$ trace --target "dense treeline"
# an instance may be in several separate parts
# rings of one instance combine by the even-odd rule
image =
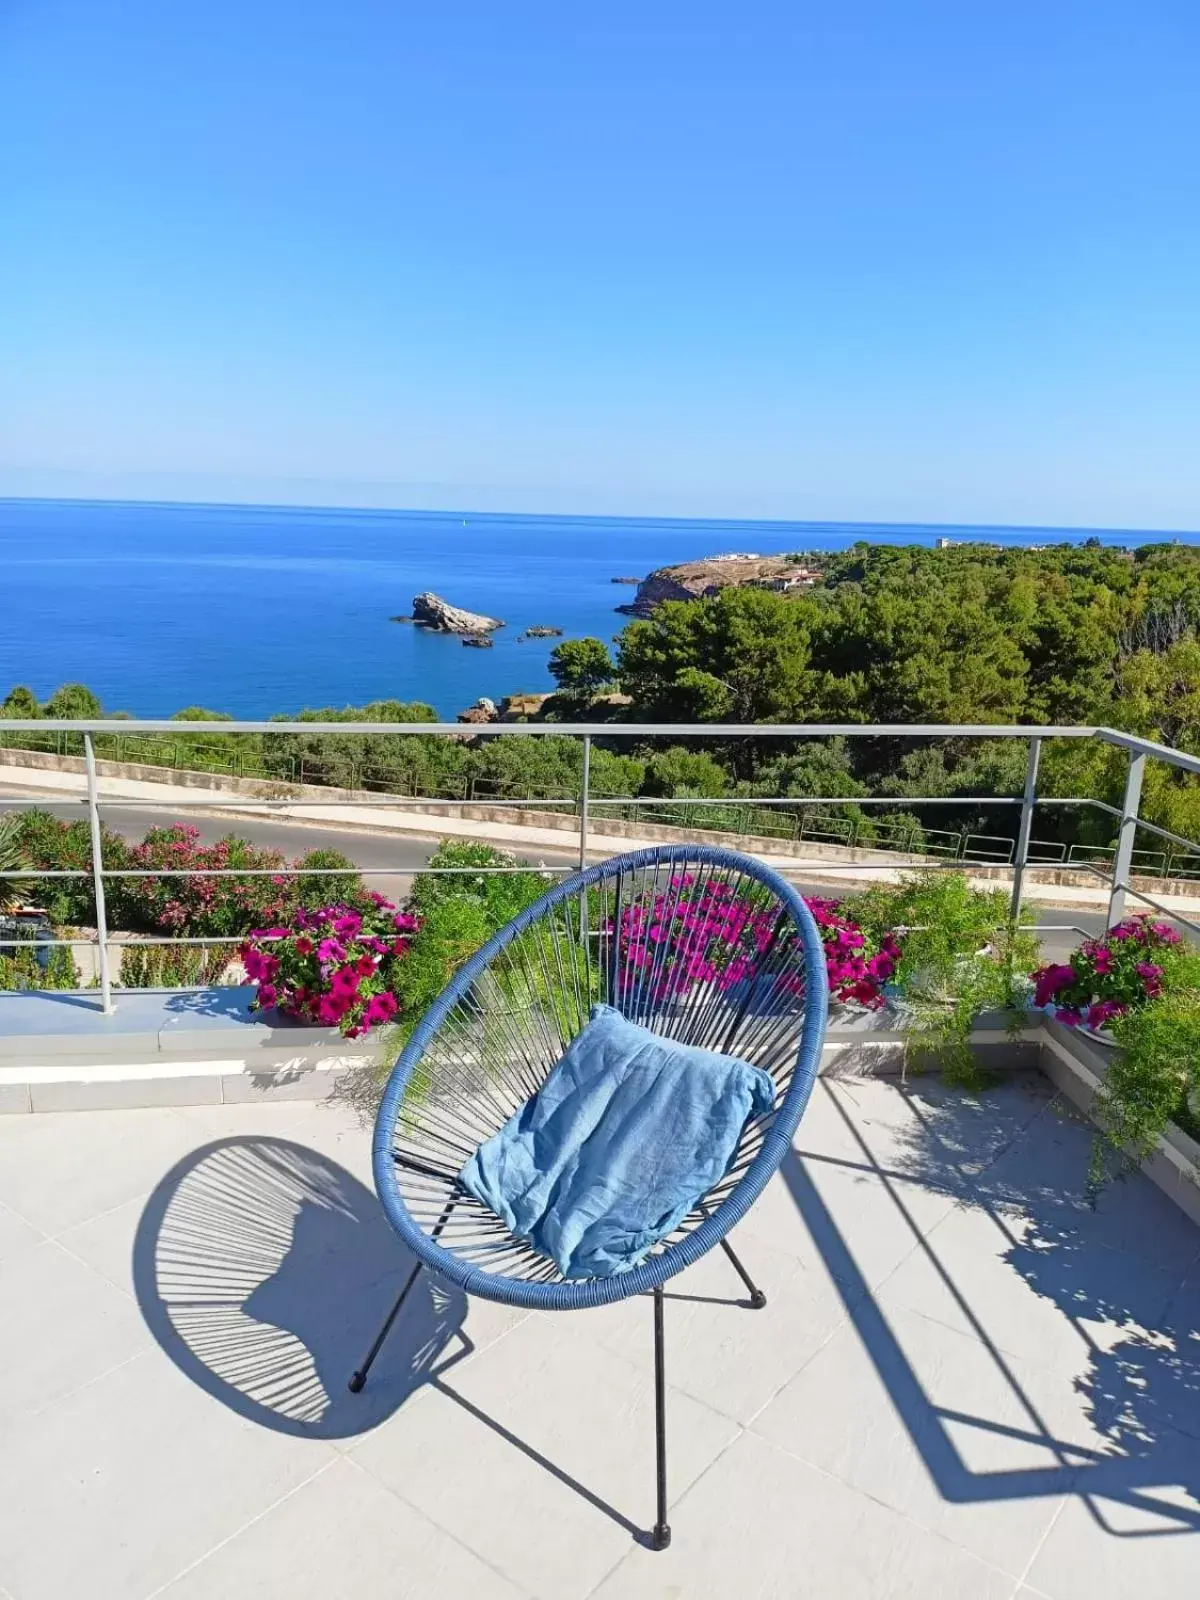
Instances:
[[[843,813],[869,838],[874,817],[852,804],[864,795],[961,797],[1020,793],[1026,753],[1019,743],[965,739],[713,740],[638,743],[620,734],[621,721],[1104,724],[1200,754],[1200,548],[1169,543],[1126,550],[1089,544],[1033,549],[859,545],[822,558],[824,582],[796,594],[732,587],[709,599],[669,603],[623,628],[613,661],[599,640],[565,641],[550,659],[560,690],[542,709],[544,719],[610,721],[613,735],[593,751],[592,782],[596,793],[687,799],[761,795],[844,797]],[[576,740],[275,735],[207,735],[199,725],[220,715],[191,707],[180,714],[172,764],[214,767],[349,786],[468,796],[571,796],[578,790],[580,754]],[[1125,768],[1123,752],[1091,741],[1047,741],[1043,755],[1042,792],[1119,802]],[[1200,837],[1200,785],[1160,763],[1149,764],[1142,814],[1189,837]],[[97,716],[100,703],[81,685],[66,685],[42,707],[27,689],[15,689],[0,708],[2,716]],[[292,721],[435,721],[428,705],[388,700],[357,708],[310,709]],[[1109,841],[1113,823],[1102,813],[1047,808],[1037,820],[1040,837]],[[1011,833],[1012,810],[967,804],[921,814],[928,825]],[[109,736],[97,749],[123,760],[154,760],[162,740]],[[594,697],[618,685],[629,704]]]
[[[1109,725],[1196,753],[1200,747],[1200,548],[1172,544],[1120,550],[1091,543],[1034,550],[959,544],[944,550],[860,545],[826,559],[824,584],[794,596],[750,589],[728,589],[712,599],[664,605],[647,621],[633,622],[621,636],[615,668],[637,718],[797,722],[1008,723]],[[1019,792],[1024,755],[1018,747],[970,741],[856,741],[793,758],[805,782],[844,783],[846,792],[940,795]],[[1049,742],[1044,755],[1044,792],[1118,800],[1126,762],[1121,752],[1092,743]],[[1200,832],[1200,793],[1196,784],[1157,762],[1147,772],[1144,815],[1192,836]],[[725,757],[743,777],[753,775],[755,752],[730,750]],[[1092,814],[1093,835],[1107,838],[1111,826]]]

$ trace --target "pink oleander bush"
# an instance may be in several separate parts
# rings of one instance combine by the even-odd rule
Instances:
[[[210,845],[201,843],[198,828],[185,823],[150,829],[142,842],[129,848],[128,863],[131,868],[164,872],[171,875],[119,880],[128,922],[163,933],[193,936],[231,937],[242,935],[251,923],[279,921],[294,898],[292,878],[273,870],[285,866],[283,854],[231,836]],[[199,876],[174,876],[175,870]],[[247,875],[235,874],[241,868]]]
[[[296,909],[285,923],[253,930],[239,951],[248,978],[259,987],[253,1010],[275,1009],[303,1021],[337,1026],[345,1037],[354,1038],[395,1019],[400,1008],[397,992],[399,970],[421,925],[418,916],[401,911],[383,896],[372,892],[364,909],[332,904],[316,910]]]
[[[673,877],[665,891],[622,908],[616,928],[610,922],[606,931],[618,938],[622,964],[621,984],[648,984],[655,1002],[682,996],[698,983],[712,983],[723,993],[752,981],[765,966],[774,969],[771,953],[778,916],[775,902],[751,890],[738,891],[728,884],[683,874]],[[885,984],[891,979],[901,952],[896,935],[886,933],[873,950],[860,927],[846,915],[840,901],[813,897],[806,901],[816,920],[824,948],[831,997],[875,1009],[883,1005]],[[773,987],[777,993],[803,993],[802,978],[785,973]]]
[[[1033,972],[1034,1003],[1065,1025],[1104,1029],[1116,1019],[1147,1004],[1162,994],[1166,957],[1180,942],[1180,934],[1164,922],[1154,920],[1147,914],[1135,914],[1109,928],[1102,937],[1085,940],[1067,963],[1050,963]]]

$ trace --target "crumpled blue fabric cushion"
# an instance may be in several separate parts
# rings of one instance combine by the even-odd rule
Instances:
[[[595,1005],[589,1021],[551,1071],[540,1090],[476,1151],[459,1174],[464,1188],[504,1220],[510,1231],[552,1259],[567,1278],[608,1276],[636,1266],[726,1173],[749,1114],[765,1115],[774,1105],[774,1083],[764,1071],[741,1060],[661,1037],[632,1022],[607,1005]]]

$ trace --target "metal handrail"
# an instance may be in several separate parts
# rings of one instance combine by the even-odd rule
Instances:
[[[1113,816],[1119,825],[1109,874],[1090,862],[1076,865],[1109,883],[1109,920],[1119,920],[1129,893],[1199,933],[1200,927],[1132,886],[1131,875],[1136,858],[1135,841],[1139,826],[1200,856],[1200,844],[1139,818],[1141,791],[1146,759],[1160,760],[1184,772],[1200,775],[1200,758],[1105,726],[821,723],[753,724],[578,723],[504,724],[239,721],[181,724],[177,719],[0,719],[0,745],[6,736],[54,735],[61,752],[68,734],[82,735],[92,859],[90,868],[10,872],[9,878],[94,878],[102,1009],[112,1010],[104,888],[108,878],[195,876],[296,876],[312,870],[350,875],[366,870],[407,877],[408,868],[110,869],[102,865],[99,792],[94,739],[115,734],[123,740],[162,735],[190,743],[201,737],[208,744],[238,734],[397,738],[451,736],[456,738],[571,737],[582,741],[581,780],[578,796],[545,798],[489,797],[492,803],[512,809],[573,804],[578,816],[578,860],[587,863],[590,814],[600,807],[651,808],[655,806],[742,807],[749,820],[756,810],[828,807],[1009,806],[1020,810],[1015,847],[1001,836],[961,834],[953,861],[929,861],[929,867],[952,871],[989,862],[968,860],[970,838],[1006,844],[1004,864],[1013,866],[1010,916],[1019,923],[1026,873],[1063,864],[1034,858],[1032,851],[1051,847],[1031,835],[1037,805],[1088,805]],[[1027,742],[1030,752],[1021,796],[823,796],[611,797],[591,793],[590,758],[594,739],[758,739],[807,741],[830,738],[1015,739]],[[1128,752],[1127,780],[1121,808],[1089,797],[1041,797],[1037,788],[1039,753],[1046,739],[1095,739]],[[373,798],[307,800],[317,807],[468,806],[480,799],[395,793]],[[202,794],[172,804],[265,811],[307,803],[304,798],[240,796],[228,800]],[[91,940],[28,941],[3,940],[0,947],[78,946]],[[172,944],[239,942],[234,938],[163,938],[138,942]],[[828,860],[794,863],[789,873],[828,868]],[[890,870],[892,863],[859,861],[855,871]],[[435,870],[477,873],[530,870],[494,867]]]

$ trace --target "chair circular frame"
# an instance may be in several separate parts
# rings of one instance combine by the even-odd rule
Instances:
[[[707,1253],[744,1216],[782,1161],[808,1102],[819,1065],[827,1012],[827,982],[824,950],[815,921],[799,892],[776,872],[757,860],[718,846],[673,845],[637,851],[609,859],[571,875],[540,897],[485,943],[458,971],[418,1024],[391,1073],[378,1113],[373,1142],[373,1165],[376,1188],[388,1221],[419,1261],[468,1293],[523,1308],[562,1310],[606,1304],[656,1288]],[[792,947],[801,960],[804,980],[804,1012],[794,1064],[786,1077],[786,1090],[771,1116],[760,1148],[728,1194],[689,1233],[662,1246],[638,1266],[610,1277],[542,1282],[490,1272],[439,1244],[411,1215],[398,1182],[394,1132],[411,1078],[455,1005],[465,998],[501,951],[550,911],[613,879],[647,869],[702,867],[731,869],[770,890],[789,917],[795,936]]]

